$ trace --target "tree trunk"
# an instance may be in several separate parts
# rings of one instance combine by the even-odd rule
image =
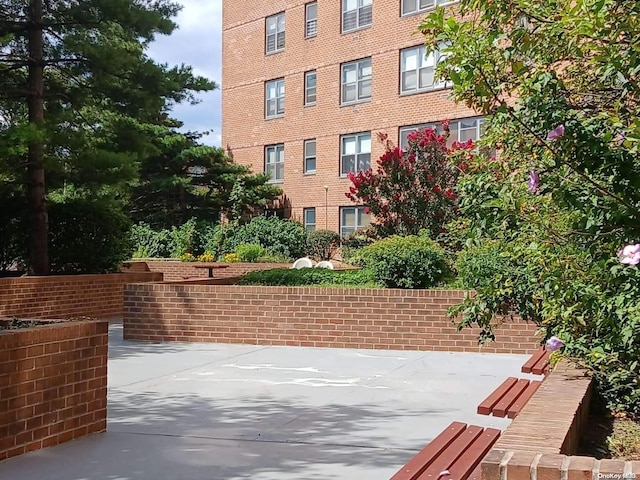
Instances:
[[[44,160],[44,148],[43,141],[39,139],[29,141],[28,147],[27,192],[29,207],[29,254],[32,272],[37,275],[46,275],[50,273],[48,249],[48,219],[46,207]],[[29,63],[28,80],[30,93],[28,99],[29,123],[38,126],[42,125],[44,118],[44,93],[43,30],[42,26],[43,14],[43,0],[30,0],[30,23],[28,35]]]

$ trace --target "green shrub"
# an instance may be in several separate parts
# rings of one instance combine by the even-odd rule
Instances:
[[[148,224],[142,222],[132,226],[130,236],[134,249],[133,258],[165,258],[169,257],[172,251],[172,242],[171,233],[168,229],[156,230],[152,229]]]
[[[306,268],[302,269],[275,269],[251,272],[246,274],[239,280],[238,285],[245,285],[286,286],[348,286],[374,288],[378,288],[381,286],[375,279],[373,272],[364,269],[360,270],[353,270],[335,271],[326,269],[312,268]]]
[[[281,263],[285,264],[288,263],[292,263],[292,258],[281,254],[266,254],[258,258],[257,262],[262,263]]]
[[[373,229],[369,228],[365,228],[356,231],[351,235],[346,238],[342,239],[341,246],[341,255],[344,262],[351,264],[355,264],[357,253],[359,250],[375,242],[375,233]]]
[[[130,221],[118,204],[105,200],[93,200],[77,198],[68,200],[63,203],[50,203],[49,208],[50,229],[49,234],[49,253],[52,272],[64,274],[98,273],[116,272],[121,263],[129,258],[133,249],[130,237]]]
[[[260,245],[252,244],[245,244],[239,245],[236,249],[236,253],[241,262],[256,262],[260,257],[264,255],[265,251]]]
[[[187,252],[183,254],[178,257],[180,261],[185,262],[194,262],[198,261],[196,257],[192,254]]]
[[[5,189],[0,186],[0,229],[0,272],[11,268],[17,264],[22,264],[28,259],[26,232],[25,225],[26,199],[15,192],[11,192]]]
[[[236,253],[228,253],[230,254],[225,254],[223,257],[223,261],[226,263],[236,263],[240,262],[240,259]]]
[[[510,269],[510,263],[501,251],[499,242],[492,242],[481,246],[474,246],[466,248],[459,253],[455,266],[457,272],[459,287],[465,289],[477,289],[489,286],[493,282],[497,275],[505,274]]]
[[[357,264],[372,271],[377,281],[390,288],[427,288],[435,286],[445,278],[449,272],[446,264],[444,251],[438,244],[424,237],[412,236],[403,237],[393,236],[386,239],[378,241],[359,250],[354,257],[353,261]]]
[[[323,260],[327,261],[333,259],[339,248],[341,239],[338,233],[328,230],[317,230],[308,234],[308,246],[307,255],[318,260]]]
[[[256,244],[262,246],[268,254],[282,255],[292,259],[304,256],[307,245],[307,234],[304,228],[300,223],[290,220],[282,220],[274,216],[270,217],[259,216],[254,218],[251,222],[243,225],[233,224],[223,227],[214,232],[215,239],[208,239],[207,248],[218,255],[235,252],[237,247],[244,244]]]

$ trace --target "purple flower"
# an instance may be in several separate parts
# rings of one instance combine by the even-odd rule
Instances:
[[[539,175],[536,171],[531,171],[529,175],[528,188],[530,192],[534,193],[538,193],[539,191],[540,180]]]
[[[619,146],[623,145],[626,139],[626,134],[622,132],[616,135],[615,139],[614,139],[618,146]]]
[[[554,141],[558,139],[563,136],[564,136],[565,132],[565,128],[563,124],[561,124],[549,132],[546,138],[547,141]]]
[[[631,265],[636,265],[640,264],[640,244],[631,245],[631,244],[626,246],[618,252],[617,256],[622,264]]]
[[[547,350],[552,352],[560,349],[564,346],[564,342],[557,337],[553,336],[547,340],[546,344]]]

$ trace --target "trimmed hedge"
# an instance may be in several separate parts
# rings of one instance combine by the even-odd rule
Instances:
[[[305,268],[303,269],[275,269],[251,272],[246,274],[238,281],[237,285],[285,286],[350,286],[366,288],[379,288],[383,285],[376,281],[372,272],[368,270],[350,270],[338,271],[316,268]]]

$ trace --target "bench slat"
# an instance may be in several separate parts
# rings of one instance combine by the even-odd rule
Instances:
[[[531,373],[532,369],[545,354],[546,353],[543,347],[540,347],[522,367],[521,369],[522,373]]]
[[[481,480],[481,472],[482,474],[481,465],[482,458],[481,460],[473,471],[467,479],[468,480]]]
[[[487,454],[498,439],[502,431],[495,429],[487,428],[463,454],[449,469],[450,475],[444,477],[444,480],[467,480],[474,470],[479,468],[482,460]]]
[[[479,405],[477,409],[477,413],[483,415],[491,415],[492,410],[495,406],[513,387],[517,383],[518,379],[513,377],[509,377],[491,394]]]
[[[422,450],[415,456],[399,471],[390,480],[414,480],[448,447],[464,432],[467,426],[463,423],[459,422],[452,422],[447,428],[435,438]]]
[[[508,418],[512,419],[515,418],[533,395],[535,393],[542,383],[541,381],[531,381],[530,383],[520,396],[516,400],[516,401],[512,406],[508,408],[507,413]]]
[[[440,473],[445,470],[449,470],[462,455],[476,440],[483,432],[483,427],[471,425],[453,442],[449,446],[446,450],[441,453],[418,478],[417,480],[436,480],[440,477]]]
[[[526,379],[520,379],[506,395],[497,403],[493,409],[493,415],[496,417],[505,417],[509,408],[515,403],[518,398],[526,389],[529,385],[530,381]]]
[[[549,364],[549,362],[550,352],[545,352],[545,354],[532,368],[531,373],[538,375],[540,375],[544,374]]]

